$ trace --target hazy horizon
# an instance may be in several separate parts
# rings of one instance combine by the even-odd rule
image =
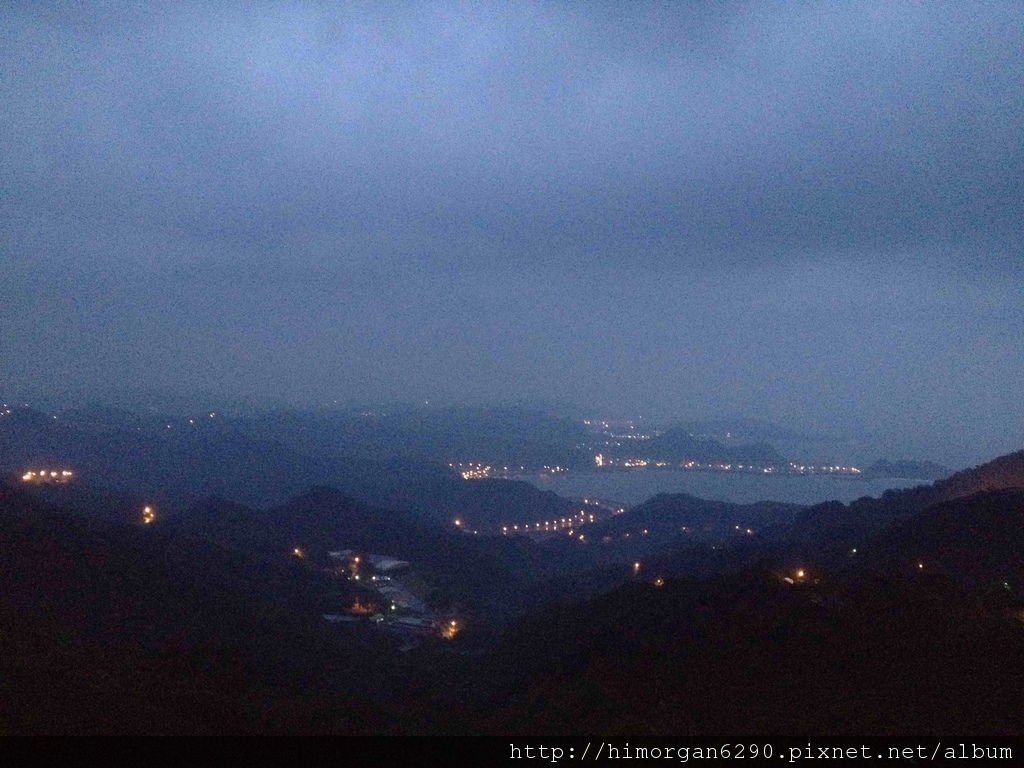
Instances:
[[[555,401],[592,412],[700,419],[749,417],[841,436],[871,436],[897,457],[930,458],[958,467],[1024,448],[1024,50],[1024,7],[1019,4],[801,6],[600,4],[272,7],[100,4],[52,9],[14,2],[2,9],[0,161],[0,392],[61,400],[107,399],[134,388],[309,406],[356,402],[429,401],[434,404]]]

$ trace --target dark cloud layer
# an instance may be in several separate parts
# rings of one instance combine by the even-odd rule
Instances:
[[[399,396],[472,401],[512,397],[562,398],[601,408],[703,415],[745,413],[838,430],[872,430],[906,447],[954,460],[977,458],[1024,443],[1024,249],[1024,9],[1017,3],[923,4],[466,4],[324,5],[13,5],[1,10],[0,213],[0,371],[7,390],[88,391],[149,379],[172,388],[202,387],[310,402]]]

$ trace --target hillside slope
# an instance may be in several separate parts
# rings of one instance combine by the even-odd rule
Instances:
[[[390,718],[352,683],[354,669],[373,669],[386,649],[352,634],[342,638],[321,625],[318,598],[325,586],[317,575],[299,567],[283,567],[184,536],[81,519],[38,504],[0,484],[0,699],[0,733],[65,734],[102,733],[209,733],[303,731],[363,732],[389,728]]]

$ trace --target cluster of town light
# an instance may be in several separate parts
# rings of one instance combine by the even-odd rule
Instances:
[[[517,467],[503,466],[499,467],[477,462],[459,463],[449,462],[448,466],[458,472],[464,480],[478,480],[492,478],[507,478],[518,472],[523,473],[528,471],[526,466],[522,465]],[[544,465],[538,470],[528,470],[537,471],[542,474],[561,474],[567,472],[568,468],[558,465]]]
[[[767,474],[779,473],[781,468],[774,465],[749,464],[719,461],[703,462],[691,459],[678,462],[678,468],[686,470],[752,472]],[[619,458],[612,458],[598,452],[594,457],[594,466],[600,468],[614,467],[635,468],[644,468],[651,467],[664,468],[677,466],[675,462],[634,456]],[[859,475],[863,472],[855,466],[802,464],[790,462],[781,470],[789,474],[826,474]]]
[[[480,479],[485,479],[491,477],[493,469],[490,465],[483,465],[471,464],[460,471],[462,478],[467,480]]]
[[[28,471],[23,474],[21,478],[23,482],[66,482],[73,476],[73,472],[69,470],[40,470],[38,471]]]

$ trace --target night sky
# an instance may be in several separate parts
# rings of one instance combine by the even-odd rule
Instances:
[[[136,386],[241,395],[306,405],[391,399],[478,403],[523,399],[567,402],[600,413],[715,417],[745,415],[837,434],[871,433],[900,451],[957,464],[1024,447],[1024,3],[911,4],[383,4],[143,4],[3,5],[0,21],[0,392],[78,398]]]

